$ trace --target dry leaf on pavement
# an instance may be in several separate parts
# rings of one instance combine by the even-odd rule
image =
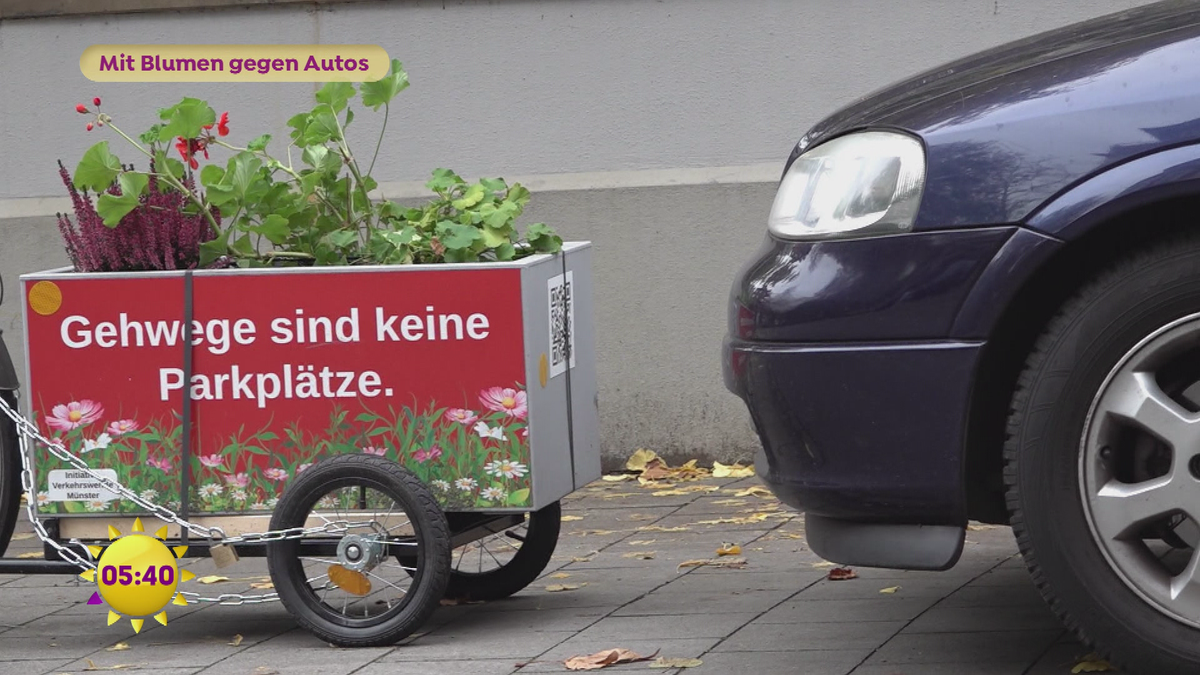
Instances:
[[[634,474],[615,474],[602,476],[602,481],[613,482],[633,481],[638,477]]]
[[[12,541],[20,541],[30,539],[36,536],[32,533],[14,533],[11,538]]]
[[[27,559],[44,558],[44,551],[31,551],[29,552],[22,553],[17,556],[20,559]]]
[[[206,576],[197,578],[196,581],[201,584],[212,584],[221,582],[225,582],[230,580],[228,577],[215,575]]]
[[[250,584],[250,589],[262,590],[273,589],[274,587],[273,582],[267,581],[261,582],[255,582]]]
[[[730,465],[725,465],[719,462],[714,462],[712,472],[713,478],[740,478],[751,477],[755,475],[753,466],[743,466],[737,463]]]
[[[572,515],[564,515],[560,517],[560,521],[565,522],[578,521],[584,519],[580,516]]]
[[[820,569],[824,568],[828,568],[835,567],[836,563],[831,562],[827,561],[820,561],[822,562],[813,563],[812,567]]]
[[[240,634],[235,634],[234,638],[227,644],[234,647],[240,646],[244,640],[244,637]]]
[[[858,576],[856,572],[849,568],[835,567],[828,572],[827,579],[834,581],[840,581],[856,579]]]
[[[1092,653],[1082,658],[1074,667],[1070,672],[1075,675],[1080,673],[1103,672],[1112,672],[1116,670],[1108,661],[1103,659],[1099,655]]]
[[[724,498],[722,499],[718,499],[711,502],[713,505],[742,506],[748,504],[748,501],[744,499],[730,498]]]
[[[653,492],[651,496],[659,497],[674,496],[678,496],[690,494],[687,491],[679,489],[674,489],[672,490],[666,490]]]
[[[639,449],[630,456],[625,465],[626,470],[638,472],[643,471],[650,462],[654,460],[659,459],[657,455],[654,451],[646,449]]]
[[[668,527],[656,525],[650,525],[646,526],[642,526],[635,529],[640,532],[679,532],[690,531],[690,528],[684,526]]]
[[[654,539],[648,539],[644,540],[633,540],[625,542],[627,544],[631,546],[640,546],[649,545],[654,543],[657,541]]]
[[[88,664],[84,671],[108,671],[123,670],[139,668],[142,664],[119,664],[108,666],[99,666],[90,659],[85,659],[86,663]]]
[[[687,668],[698,667],[704,664],[702,660],[695,658],[670,658],[660,657],[649,664],[649,668],[658,668],[662,669],[673,668]]]
[[[544,588],[549,592],[559,592],[575,590],[587,585],[586,582],[579,584],[554,584],[548,585]]]
[[[131,648],[129,644],[124,642],[119,642],[109,647],[104,651],[112,652],[129,650]]]
[[[559,572],[549,576],[550,578],[557,579],[562,579],[569,578],[571,575],[568,573],[563,572]]]
[[[745,497],[754,496],[766,499],[775,499],[774,494],[769,491],[768,489],[760,486],[756,486],[738,490],[731,490],[732,494],[736,497]]]
[[[890,587],[882,589],[879,592],[882,594],[894,594],[898,592],[901,588],[900,586],[893,586],[895,587]]]
[[[744,569],[749,563],[743,558],[718,558],[716,559],[700,559],[684,561],[677,566],[677,572],[687,568],[700,567],[704,566],[709,567],[731,569]]]
[[[583,563],[590,562],[594,556],[598,555],[598,551],[592,551],[582,556],[572,558],[572,562],[577,563]]]
[[[649,660],[656,656],[657,652],[648,656],[644,656],[626,649],[611,649],[584,656],[574,656],[565,660],[564,664],[568,670],[578,671],[591,670],[596,670],[620,663],[630,663]]]
[[[720,548],[718,548],[716,552],[718,556],[725,556],[740,555],[742,552],[740,545],[733,543],[723,543]]]

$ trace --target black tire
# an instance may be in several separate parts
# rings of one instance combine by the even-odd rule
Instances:
[[[1065,624],[1093,649],[1132,672],[1147,675],[1193,675],[1200,666],[1200,630],[1167,615],[1129,587],[1111,564],[1092,532],[1080,478],[1082,441],[1093,404],[1113,369],[1143,340],[1173,321],[1200,312],[1200,238],[1188,237],[1160,243],[1126,257],[1092,280],[1062,308],[1038,340],[1017,385],[1011,407],[1005,448],[1007,499],[1016,540],[1038,589]]]
[[[279,502],[271,520],[272,530],[301,526],[305,522],[317,501],[334,490],[354,486],[366,486],[386,494],[403,509],[414,530],[417,549],[411,585],[400,604],[377,617],[366,619],[349,618],[321,602],[309,584],[299,557],[301,546],[297,540],[287,540],[272,544],[268,550],[268,566],[272,580],[283,604],[300,624],[319,638],[340,647],[370,647],[391,645],[418,630],[440,604],[449,577],[450,533],[446,518],[433,495],[417,477],[393,461],[370,455],[344,455],[317,463],[299,476],[286,490]]]
[[[506,598],[522,590],[538,578],[548,565],[557,545],[561,524],[561,504],[556,502],[536,512],[529,513],[527,517],[527,532],[523,534],[524,540],[514,555],[501,566],[479,573],[474,573],[452,568],[446,594],[448,598],[476,601],[492,601]],[[502,533],[496,536],[507,536]]]
[[[0,556],[4,555],[10,542],[21,507],[21,471],[20,448],[15,423],[0,414]],[[14,410],[17,404],[16,397],[10,392],[0,391],[0,395]]]

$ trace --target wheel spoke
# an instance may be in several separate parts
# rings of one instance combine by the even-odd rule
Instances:
[[[1200,415],[1190,413],[1177,404],[1161,390],[1151,373],[1143,372],[1123,373],[1113,380],[1100,403],[1100,409],[1142,427],[1146,431],[1160,438],[1177,450],[1195,445],[1200,438]]]
[[[1179,601],[1183,599],[1190,599],[1189,604],[1193,605],[1200,600],[1200,551],[1193,551],[1189,564],[1180,574],[1170,579],[1170,597],[1172,601]]]
[[[1160,478],[1135,484],[1128,484],[1112,481],[1105,485],[1091,501],[1092,510],[1096,525],[1102,536],[1108,539],[1123,539],[1137,536],[1139,530],[1145,525],[1168,514],[1182,510],[1185,505],[1178,480],[1171,473]]]

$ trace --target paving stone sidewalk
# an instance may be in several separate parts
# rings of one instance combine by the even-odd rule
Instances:
[[[709,480],[656,490],[630,483],[598,482],[568,498],[559,549],[543,579],[506,602],[441,607],[423,633],[393,648],[349,650],[330,648],[299,628],[280,605],[171,607],[168,627],[151,626],[135,636],[127,622],[105,627],[106,608],[85,605],[91,591],[64,577],[0,577],[0,675],[91,672],[123,666],[118,672],[223,675],[313,674],[400,675],[497,675],[566,672],[562,659],[616,647],[668,657],[696,657],[704,664],[687,670],[648,670],[645,662],[609,668],[601,672],[787,675],[1067,675],[1087,650],[1067,636],[1032,587],[1007,528],[973,528],[960,565],[943,574],[858,569],[858,579],[833,582],[803,539],[803,522],[771,499],[744,491],[759,484],[755,479]],[[222,592],[249,592],[249,584],[267,574],[262,560],[247,560],[220,572],[234,581],[202,588]],[[712,558],[723,543],[739,544],[747,564],[744,569],[677,568],[684,561]],[[41,548],[29,537],[14,542],[10,556]],[[198,575],[215,573],[211,560],[189,562]],[[553,584],[578,586],[572,590],[548,592]],[[107,651],[121,641],[130,649]]]

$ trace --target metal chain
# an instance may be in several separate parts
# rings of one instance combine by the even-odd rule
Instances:
[[[97,568],[89,549],[77,539],[71,539],[66,547],[49,535],[35,510],[36,496],[33,480],[31,441],[43,446],[54,456],[99,482],[102,487],[137,505],[159,520],[176,525],[194,535],[212,542],[227,545],[243,543],[264,543],[303,538],[315,534],[342,534],[352,529],[373,527],[373,523],[353,523],[344,520],[332,521],[321,517],[326,521],[323,525],[305,528],[299,527],[227,536],[221,528],[204,526],[185,520],[173,511],[143,498],[128,488],[94,471],[83,459],[72,453],[59,442],[44,436],[33,422],[28,420],[0,397],[0,412],[17,426],[22,467],[21,482],[26,498],[26,514],[38,538],[56,551],[61,558],[85,570]],[[180,591],[190,604],[199,602],[213,602],[228,605],[257,604],[278,600],[278,594],[244,595],[234,593],[222,594],[216,597],[203,597],[196,593]]]

